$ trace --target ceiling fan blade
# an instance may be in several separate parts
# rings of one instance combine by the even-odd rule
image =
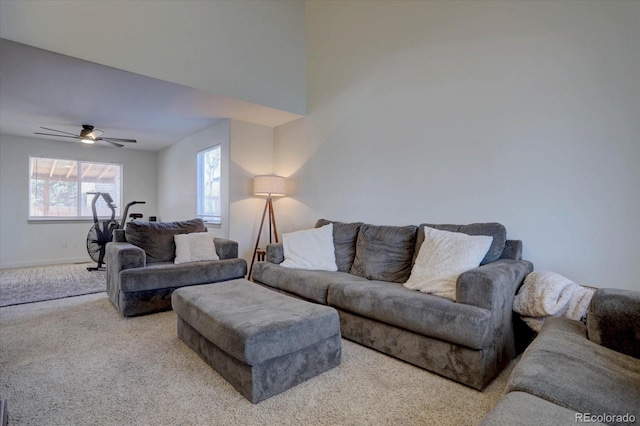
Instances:
[[[43,127],[41,127],[39,128],[51,131],[56,131],[56,132],[68,134],[68,135],[77,136],[76,134],[71,133],[63,131],[62,131],[55,129]]]
[[[100,137],[95,139],[95,140],[112,141],[122,142],[131,143],[137,143],[137,141],[133,139],[125,139],[106,137]]]
[[[70,138],[79,139],[79,137],[74,135],[75,136],[71,136],[52,134],[42,133],[38,132],[34,132],[34,134],[39,135],[44,135],[48,136],[61,137]]]
[[[103,139],[97,139],[95,140],[105,142],[117,147],[124,147],[124,145],[107,140]]]

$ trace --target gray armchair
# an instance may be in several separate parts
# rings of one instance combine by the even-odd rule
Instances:
[[[214,239],[215,248],[220,260],[205,261],[179,264],[174,264],[175,252],[174,235],[195,232],[207,232],[203,220],[195,219],[190,221],[174,222],[129,222],[125,230],[116,230],[113,242],[107,244],[106,255],[107,292],[111,301],[123,316],[143,315],[171,309],[171,294],[175,289],[186,286],[220,282],[244,277],[247,272],[246,260],[238,258],[238,244],[234,241],[218,238]]]

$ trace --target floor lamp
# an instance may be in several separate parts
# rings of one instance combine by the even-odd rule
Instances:
[[[270,175],[263,175],[254,177],[254,195],[267,197],[265,204],[253,254],[248,277],[250,281],[252,273],[252,270],[256,257],[262,233],[265,218],[268,210],[269,216],[269,243],[272,243],[272,233],[275,237],[275,243],[279,242],[275,216],[272,201],[273,197],[285,195],[285,178],[280,176]]]

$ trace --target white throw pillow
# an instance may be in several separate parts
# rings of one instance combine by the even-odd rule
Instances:
[[[333,239],[333,224],[330,224],[317,228],[284,234],[282,237],[285,260],[279,265],[289,268],[313,270],[336,271],[338,270],[335,258],[335,251]]]
[[[455,300],[457,279],[460,274],[479,266],[489,249],[493,239],[491,236],[472,236],[463,233],[444,231],[424,226],[425,239],[420,248],[410,276],[404,286],[408,288]]]
[[[214,235],[209,232],[198,232],[186,234],[178,234],[174,236],[176,248],[176,254],[174,264],[178,264],[201,261],[219,260],[214,243]]]

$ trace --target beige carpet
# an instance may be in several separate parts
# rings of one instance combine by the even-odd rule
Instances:
[[[7,399],[11,425],[359,425],[474,425],[490,410],[502,393],[513,363],[482,393],[343,339],[343,358],[340,366],[283,393],[255,405],[251,404],[179,340],[176,333],[176,315],[169,312],[128,319],[121,318],[104,293],[0,308],[0,398]]]

